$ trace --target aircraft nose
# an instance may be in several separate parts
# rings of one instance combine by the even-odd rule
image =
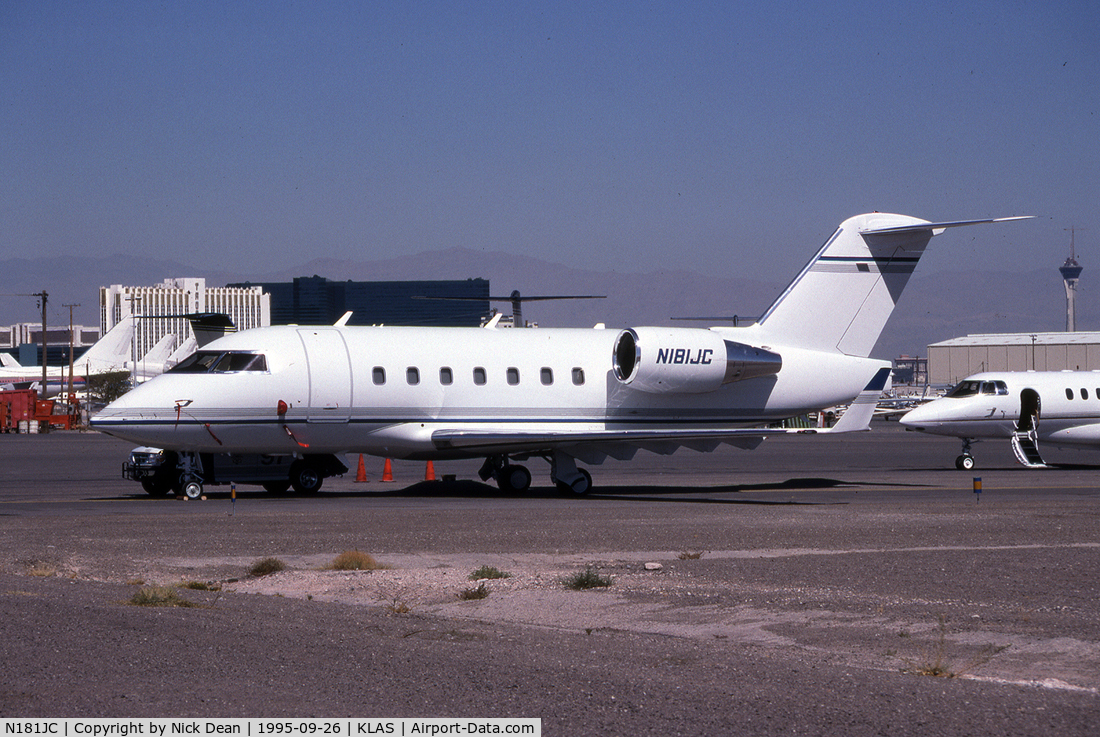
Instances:
[[[908,412],[899,419],[900,424],[913,429],[923,429],[936,424],[933,418],[936,412],[931,403],[913,409]]]

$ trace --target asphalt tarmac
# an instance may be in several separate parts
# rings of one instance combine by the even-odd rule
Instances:
[[[206,501],[155,500],[119,474],[131,446],[97,434],[0,435],[0,716],[175,716],[540,717],[546,734],[918,734],[1093,735],[1100,723],[1100,491],[1100,453],[1044,451],[1056,468],[1030,471],[1015,465],[1006,443],[977,443],[978,469],[954,470],[959,441],[904,432],[894,423],[876,423],[873,433],[835,437],[777,438],[750,452],[727,448],[708,455],[688,451],[591,466],[595,490],[586,498],[563,498],[549,484],[547,463],[532,459],[533,491],[512,497],[474,480],[478,462],[435,463],[436,476],[456,475],[456,482],[423,482],[425,464],[394,462],[394,483],[381,483],[382,459],[365,459],[369,482],[329,478],[317,497],[275,496],[241,486],[233,502],[226,487],[208,487]],[[411,592],[409,610],[397,613],[370,588],[385,577],[434,592],[439,576],[463,577],[476,561],[516,571],[515,580],[479,602]],[[181,590],[194,607],[137,607],[128,602],[141,586],[183,581],[218,583],[221,592]],[[388,572],[346,574],[318,570],[326,559],[355,548],[393,566]],[[606,591],[572,592],[560,585],[560,574],[589,567],[614,579]],[[270,555],[290,564],[269,589],[249,582],[248,566]]]

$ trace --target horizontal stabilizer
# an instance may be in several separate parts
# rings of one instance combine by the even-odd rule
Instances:
[[[834,426],[822,431],[830,433],[858,432],[870,430],[869,423],[873,416],[879,400],[885,388],[891,372],[891,368],[881,368],[868,384],[864,390],[860,392]]]
[[[228,315],[221,313],[193,313],[183,316],[189,319],[193,335],[197,342],[199,349],[212,341],[238,330]]]
[[[1015,216],[1010,217],[957,221],[948,221],[936,223],[923,223],[911,225],[863,229],[859,230],[862,235],[870,235],[912,233],[932,231],[935,235],[947,228],[992,223],[1005,222],[1032,219],[1036,216]]]

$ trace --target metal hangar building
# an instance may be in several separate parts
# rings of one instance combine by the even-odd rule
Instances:
[[[967,376],[984,371],[1019,371],[1100,370],[1100,332],[1048,332],[969,335],[928,345],[928,364],[929,384],[956,384]]]

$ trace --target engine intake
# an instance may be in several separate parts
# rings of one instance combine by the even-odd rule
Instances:
[[[782,357],[776,353],[723,339],[718,333],[706,329],[642,327],[623,330],[616,339],[613,357],[614,373],[618,381],[633,388],[652,393],[704,393],[717,390],[724,384],[777,374],[782,367]]]

